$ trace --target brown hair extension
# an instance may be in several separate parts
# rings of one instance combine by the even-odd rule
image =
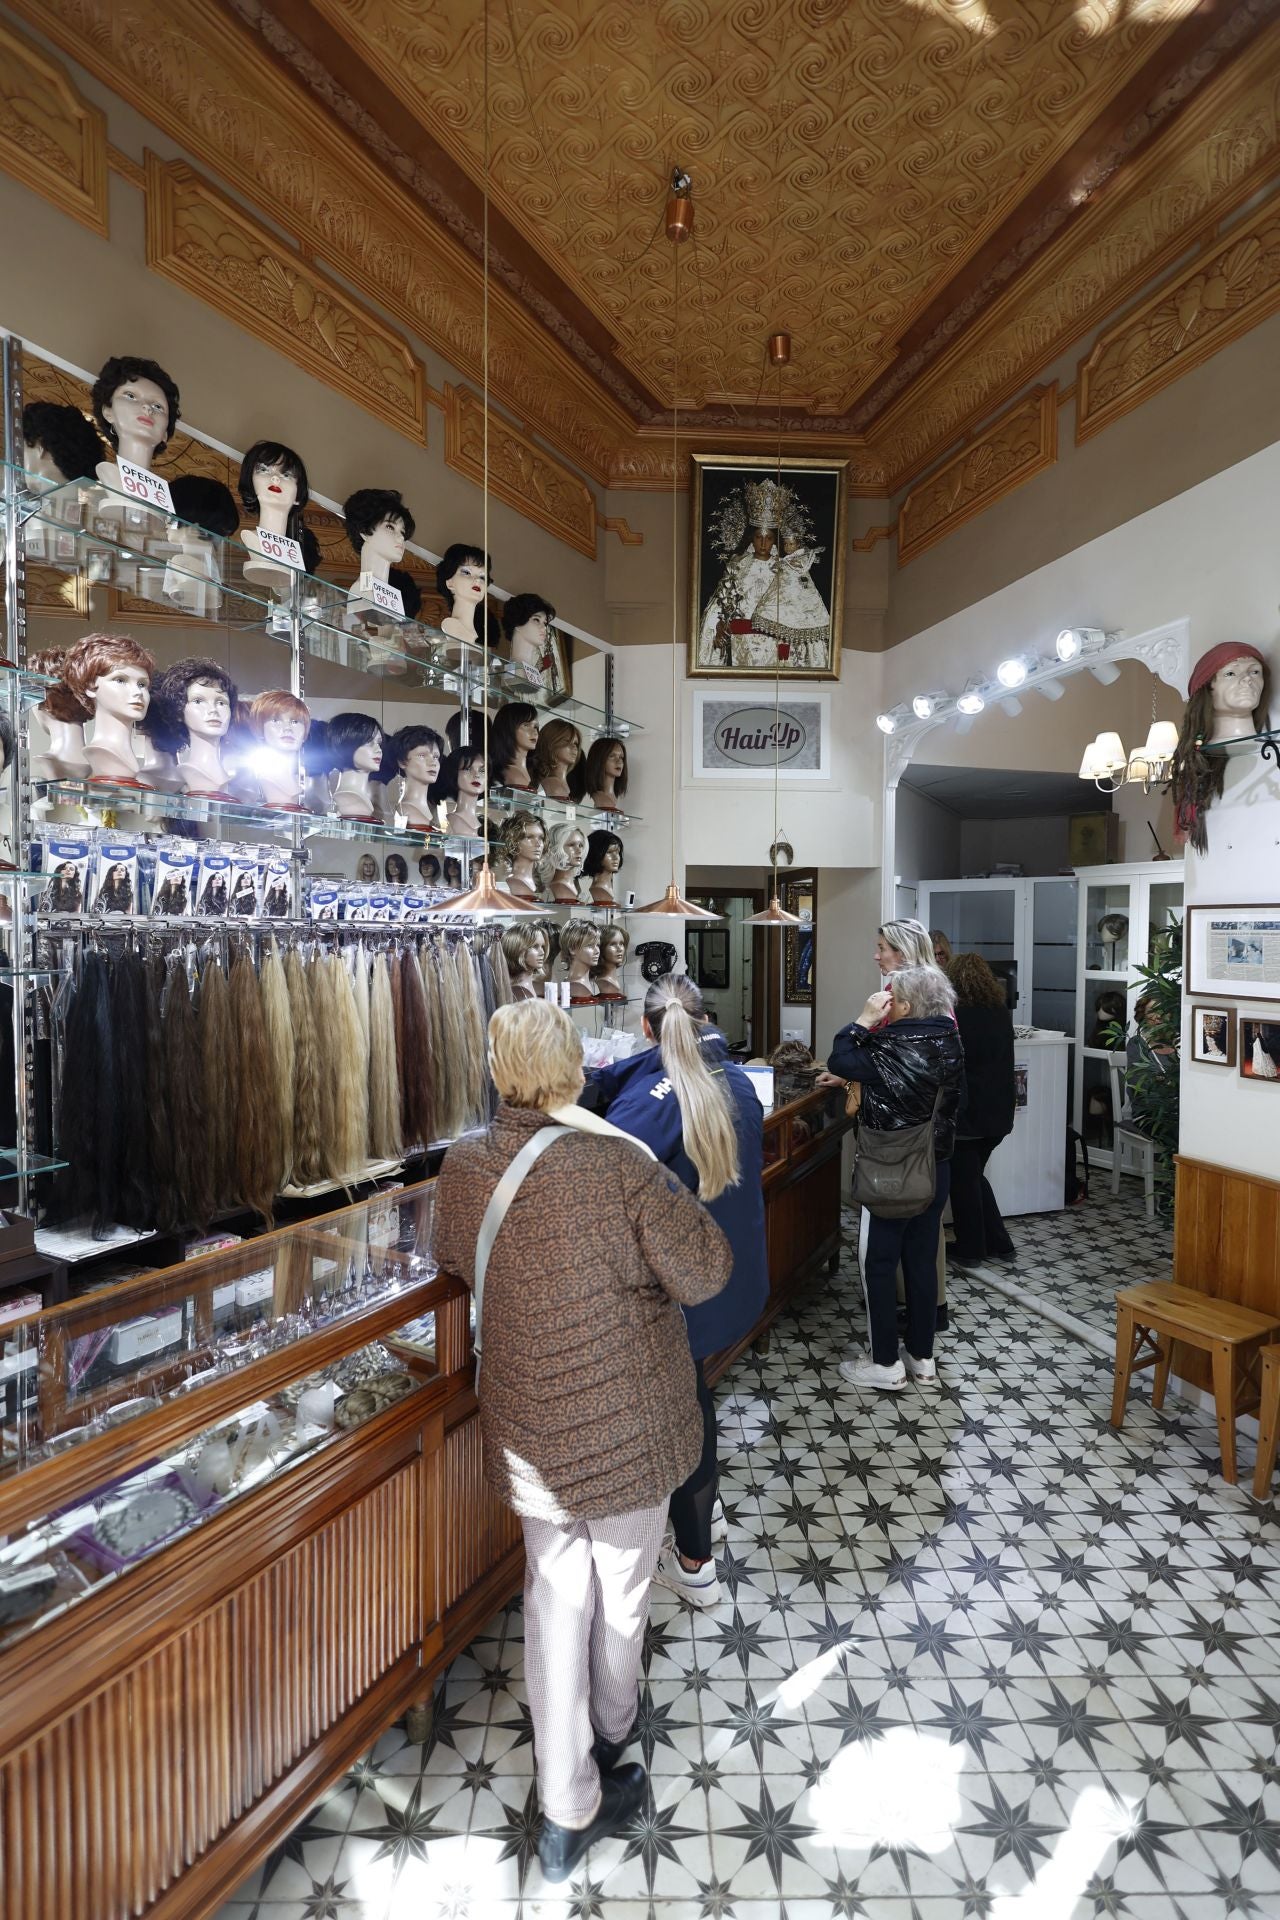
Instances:
[[[150,1154],[154,1224],[160,1232],[172,1232],[182,1223],[174,1181],[174,1159],[164,1055],[162,1007],[164,980],[164,961],[157,955],[147,963],[145,972],[146,1070],[147,1125]]]
[[[400,1092],[395,1035],[395,1021],[386,958],[380,951],[373,961],[369,990],[369,1132],[371,1153],[375,1159],[400,1159],[402,1152]]]
[[[454,944],[453,963],[459,987],[460,1009],[467,1036],[462,1056],[466,1069],[465,1080],[467,1116],[466,1125],[470,1127],[487,1118],[489,1105],[489,1081],[486,1063],[487,1039],[481,991],[476,969],[476,962],[468,940],[460,939]]]
[[[363,1039],[353,980],[342,955],[332,954],[324,964],[330,976],[329,1005],[332,1013],[331,1040],[335,1095],[332,1161],[335,1177],[347,1180],[359,1176],[368,1163],[368,1058]]]
[[[430,1027],[422,975],[411,951],[403,955],[400,975],[403,1052],[400,1058],[404,1143],[426,1147],[432,1136],[434,1109],[430,1054]]]
[[[223,1209],[234,1205],[236,1184],[234,1135],[238,1119],[239,1092],[226,978],[219,961],[214,958],[205,964],[200,977],[199,1019],[203,1116],[214,1208]]]
[[[247,952],[240,952],[232,966],[228,994],[234,1043],[238,1053],[238,1077],[240,1094],[233,1132],[237,1197],[252,1208],[270,1229],[274,1198],[282,1182],[280,1121],[274,1068],[257,972]]]
[[[442,1064],[440,1057],[441,1010],[438,983],[433,972],[425,966],[425,945],[420,944],[405,955],[405,966],[416,966],[423,987],[424,1035],[424,1071],[428,1102],[426,1121],[428,1139],[438,1138],[440,1134],[439,1116],[440,1104],[439,1080]]]
[[[179,1221],[204,1230],[214,1211],[213,1168],[205,1120],[200,1024],[182,963],[172,963],[162,995],[162,1021],[166,1102],[175,1203]]]
[[[333,1178],[335,1164],[333,1151],[335,1135],[336,1080],[333,1041],[332,978],[327,968],[325,956],[318,953],[311,959],[307,972],[312,1014],[319,1148],[322,1171],[316,1178]]]
[[[294,1053],[292,1182],[299,1186],[309,1186],[324,1177],[321,1077],[312,1004],[313,980],[308,977],[315,969],[305,967],[297,950],[290,949],[285,965]]]
[[[295,1052],[288,988],[277,940],[272,936],[269,949],[262,961],[260,976],[263,1012],[266,1028],[270,1071],[275,1088],[279,1133],[277,1152],[281,1187],[289,1182],[292,1170]]]

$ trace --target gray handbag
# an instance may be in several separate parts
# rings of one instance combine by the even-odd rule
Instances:
[[[908,1219],[923,1213],[932,1204],[936,1189],[934,1126],[943,1091],[939,1086],[930,1118],[923,1124],[896,1130],[874,1129],[860,1123],[852,1181],[852,1200],[877,1218]]]

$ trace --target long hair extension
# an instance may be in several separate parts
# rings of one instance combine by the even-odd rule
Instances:
[[[411,950],[403,954],[400,976],[403,1052],[400,1059],[403,1137],[406,1144],[426,1148],[432,1137],[435,1118],[431,1071],[429,1018],[421,971]]]
[[[370,981],[370,956],[362,941],[357,945],[352,959],[351,976],[357,1014],[360,1024],[364,1051],[367,1059],[370,1043],[370,1016],[369,1003]]]
[[[238,1122],[239,1088],[226,977],[217,958],[206,962],[200,977],[199,1016],[203,1105],[215,1209],[229,1208],[236,1201],[235,1133]]]
[[[162,995],[162,1023],[165,1079],[174,1190],[180,1222],[202,1230],[208,1227],[215,1205],[204,1105],[200,1025],[182,961],[171,960]]]
[[[447,948],[433,942],[422,951],[422,963],[432,1003],[436,1105],[435,1118],[437,1137],[444,1140],[456,1138],[462,1128],[465,1083],[461,1051],[465,1043],[465,1029],[460,1016],[457,991]]]
[[[147,1044],[146,987],[144,964],[139,956],[127,951],[116,959],[112,970],[111,991],[112,1044],[115,1060],[114,1088],[116,1096],[114,1131],[117,1153],[115,1172],[115,1218],[122,1224],[140,1231],[150,1229],[155,1219],[149,1145],[149,1125],[146,1101],[148,1065]]]
[[[309,973],[296,949],[289,949],[285,969],[294,1052],[292,1182],[306,1187],[324,1178],[320,1075]]]
[[[324,962],[331,975],[329,1002],[333,1020],[331,1045],[333,1049],[335,1098],[332,1164],[335,1178],[347,1180],[358,1177],[368,1162],[368,1060],[363,1038],[352,977],[341,954],[333,954]]]
[[[709,1202],[740,1179],[740,1160],[734,1112],[723,1076],[710,1069],[701,1051],[699,1029],[704,1018],[702,995],[686,975],[670,973],[649,987],[643,1013],[660,1047],[662,1062],[680,1108],[684,1148],[699,1174],[698,1197]]]
[[[84,954],[79,981],[67,1020],[58,1127],[59,1152],[67,1163],[57,1176],[57,1216],[67,1221],[88,1214],[96,1238],[113,1224],[115,1155],[113,1147],[116,1107],[114,1083],[109,969],[106,957],[94,951]]]
[[[490,941],[487,955],[494,991],[495,1007],[514,1003],[510,972],[503,939],[495,938]]]
[[[291,1178],[293,1158],[293,1137],[295,1050],[287,982],[278,944],[274,936],[261,964],[260,979],[263,1013],[267,1034],[269,1069],[274,1086],[279,1134],[276,1154],[282,1187]]]
[[[318,953],[311,960],[307,974],[311,1003],[317,1100],[318,1133],[322,1172],[316,1175],[316,1179],[336,1177],[335,1145],[337,1084],[334,1039],[335,1014],[332,976],[324,956]]]
[[[369,1003],[370,1044],[369,1049],[369,1136],[371,1153],[375,1159],[394,1160],[402,1156],[400,1089],[395,1034],[395,1019],[386,957],[380,951],[373,960],[370,978]]]
[[[461,1058],[465,1066],[466,1126],[473,1126],[487,1117],[489,1101],[489,1086],[486,1062],[487,1050],[485,1020],[474,958],[469,941],[461,937],[454,945],[453,966],[458,986],[460,1012],[466,1036]]]
[[[257,972],[247,952],[240,952],[232,967],[229,988],[233,1041],[238,1053],[238,1079],[240,1094],[233,1136],[237,1198],[252,1207],[270,1230],[274,1198],[282,1183],[281,1136],[274,1068]]]
[[[164,1048],[162,1006],[165,975],[164,960],[156,954],[145,968],[146,1070],[146,1114],[151,1170],[154,1224],[162,1232],[173,1232],[183,1221],[174,1178],[174,1144]]]

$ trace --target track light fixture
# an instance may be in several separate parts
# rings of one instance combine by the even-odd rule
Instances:
[[[985,709],[986,701],[983,682],[977,678],[971,678],[956,703],[958,712],[967,717],[973,717],[979,714]]]
[[[1022,686],[1036,663],[1029,655],[1019,654],[1001,661],[996,670],[996,677],[1001,686],[1012,689]]]
[[[912,699],[912,709],[916,718],[924,720],[936,717],[940,710],[946,706],[949,701],[950,696],[943,691],[920,693]]]

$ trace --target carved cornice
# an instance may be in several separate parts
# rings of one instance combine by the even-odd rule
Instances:
[[[83,99],[63,67],[7,20],[0,16],[0,167],[100,235],[108,236],[106,119],[99,109]]]
[[[602,516],[599,523],[603,530],[616,534],[622,546],[633,547],[643,545],[645,537],[643,532],[632,529],[624,516]]]
[[[1082,441],[1134,408],[1280,308],[1280,195],[1278,191],[1255,214],[1231,228],[1217,243],[1102,334],[1079,366],[1076,439]]]
[[[1053,383],[1035,390],[989,426],[978,437],[908,493],[898,515],[898,565],[903,565],[1057,460],[1057,386]]]
[[[890,523],[871,525],[863,535],[855,537],[852,543],[853,551],[859,553],[872,552],[881,540],[891,537],[895,531],[894,525]]]
[[[531,520],[592,559],[596,557],[596,508],[594,496],[581,478],[491,408],[489,414],[488,478],[491,492]],[[484,408],[482,399],[467,388],[446,384],[445,457],[448,466],[480,485],[484,477]]]
[[[402,337],[182,161],[165,162],[149,150],[145,157],[147,266],[196,296],[342,394],[421,444],[426,440],[426,371]]]

